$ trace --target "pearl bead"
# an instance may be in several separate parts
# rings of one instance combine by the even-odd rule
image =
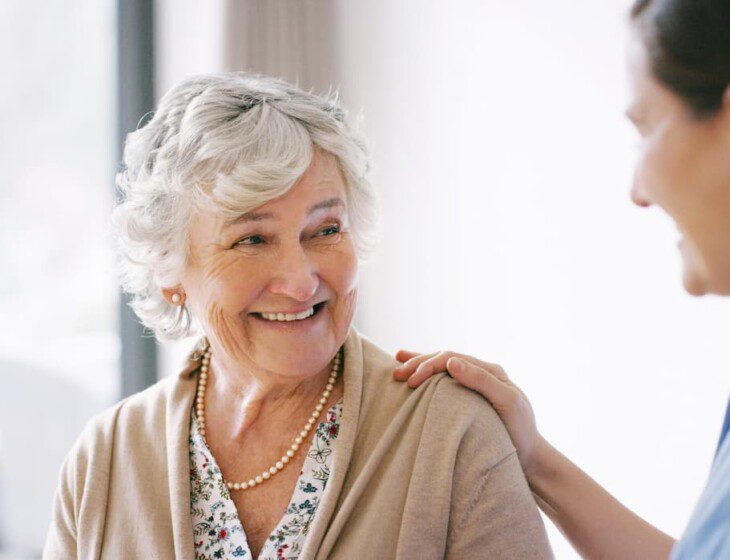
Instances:
[[[276,464],[247,482],[226,483],[228,489],[236,490],[252,488],[273,476],[287,465],[308,435],[330,396],[337,378],[342,356],[341,350],[335,355],[333,368],[324,391],[313,413],[306,423],[304,428],[296,438],[291,446]],[[204,407],[205,393],[211,355],[209,345],[202,357],[196,393],[195,406],[196,416],[199,423],[199,432],[205,441],[205,412]],[[206,339],[204,344],[209,344]]]
[[[171,298],[172,302],[176,304],[180,303],[181,299],[181,295],[178,293],[174,293]]]

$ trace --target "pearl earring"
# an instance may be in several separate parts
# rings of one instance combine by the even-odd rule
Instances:
[[[175,304],[179,304],[181,301],[181,295],[178,293],[174,293],[171,298],[172,302]]]

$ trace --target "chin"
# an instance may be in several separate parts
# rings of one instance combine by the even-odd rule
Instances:
[[[679,246],[683,264],[683,284],[686,292],[693,296],[703,296],[712,292],[706,267],[695,244],[685,237],[680,241]]]
[[[292,378],[305,378],[317,374],[327,367],[339,348],[336,338],[329,333],[313,341],[308,338],[300,339],[296,337],[268,337],[264,340],[260,340],[254,345],[253,360],[261,367],[284,376]]]
[[[711,292],[708,288],[706,279],[690,264],[685,264],[685,267],[683,275],[683,282],[685,290],[691,295],[697,297],[706,295]]]

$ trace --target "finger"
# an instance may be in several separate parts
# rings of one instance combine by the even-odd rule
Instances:
[[[429,359],[435,355],[435,352],[430,354],[421,354],[409,359],[402,365],[394,369],[394,376],[396,380],[404,381],[410,377],[416,370],[421,363]]]
[[[504,369],[498,364],[481,360],[472,356],[458,353],[452,353],[452,357],[461,359],[477,367],[485,369],[502,381],[507,381],[508,377]]]
[[[404,363],[409,360],[418,356],[422,353],[402,349],[397,352],[395,356],[398,361]]]
[[[401,378],[409,380],[409,385],[413,387],[417,387],[427,378],[437,373],[447,372],[447,361],[453,357],[457,357],[478,367],[488,370],[499,379],[506,382],[508,378],[503,368],[497,364],[482,361],[471,356],[450,351],[442,351],[431,355],[408,362],[407,366],[403,366]]]
[[[446,372],[447,370],[446,366],[448,359],[455,354],[452,352],[443,351],[445,352],[440,352],[421,362],[416,368],[413,374],[408,379],[408,385],[411,387],[417,387],[427,379],[432,376],[438,373]]]
[[[451,376],[463,385],[476,391],[492,403],[495,408],[499,408],[511,400],[513,388],[502,381],[490,371],[485,368],[482,368],[460,358],[455,358],[450,359],[446,366]]]

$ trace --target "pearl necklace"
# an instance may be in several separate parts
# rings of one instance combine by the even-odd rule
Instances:
[[[283,469],[288,464],[308,435],[324,408],[337,380],[341,362],[341,350],[334,357],[333,368],[322,396],[304,427],[285,454],[271,467],[248,481],[238,482],[225,482],[229,490],[246,490],[261,484]],[[197,386],[196,395],[196,415],[200,428],[200,433],[207,446],[205,415],[205,392],[208,379],[211,355],[211,350],[209,345],[203,354]]]

